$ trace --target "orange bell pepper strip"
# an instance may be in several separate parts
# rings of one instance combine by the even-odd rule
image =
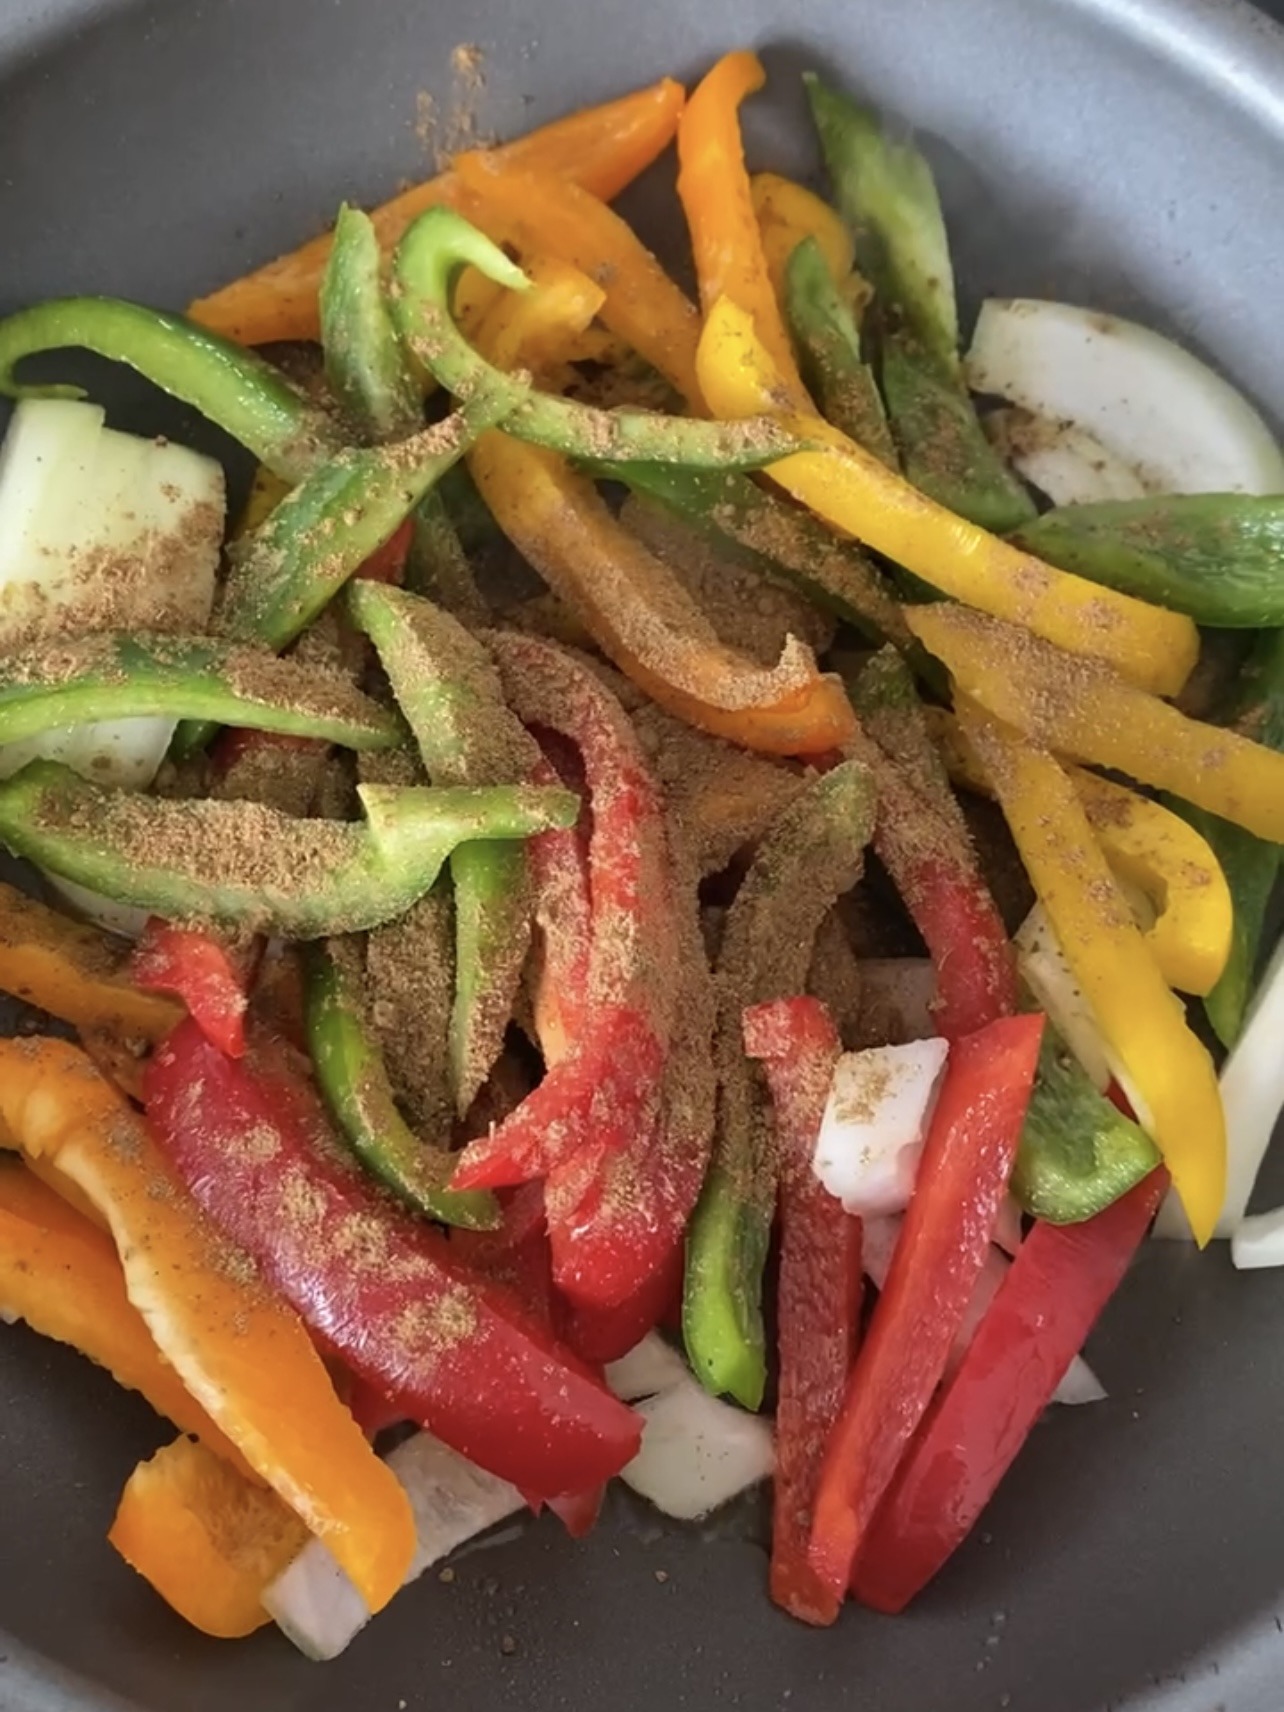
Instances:
[[[668,711],[703,730],[761,752],[799,755],[831,752],[855,734],[855,719],[839,681],[819,674],[807,650],[792,643],[774,668],[763,668],[722,645],[705,615],[668,570],[616,521],[592,484],[555,453],[491,431],[481,437],[468,459],[474,480],[502,529],[625,675]],[[528,338],[546,358],[550,333],[559,322],[577,328],[595,313],[601,291],[574,269],[546,260],[531,264],[533,289],[503,298],[482,329],[478,345],[500,367],[526,360]]]
[[[309,1535],[298,1517],[269,1489],[248,1482],[202,1444],[180,1437],[138,1464],[125,1487],[107,1539],[116,1550],[184,1619],[206,1634],[227,1639],[245,1637],[271,1620],[262,1603],[263,1593],[305,1546]]]
[[[702,304],[706,314],[725,296],[748,316],[794,409],[811,410],[770,276],[743,153],[738,111],[742,100],[763,87],[766,75],[756,54],[737,50],[719,60],[693,92],[677,125],[678,189],[690,233]]]
[[[78,1028],[155,1041],[164,1037],[184,1017],[183,1007],[167,997],[144,992],[131,983],[128,973],[129,947],[93,926],[77,922],[6,884],[0,882],[0,988]]]
[[[1184,993],[1206,995],[1219,980],[1229,958],[1233,928],[1233,903],[1226,877],[1210,844],[1194,826],[1156,801],[1084,769],[1072,766],[1066,770],[1100,847],[1117,878],[1141,891],[1155,918],[1141,927],[1168,985]],[[927,708],[926,713],[952,779],[970,789],[993,796],[988,774],[955,718],[943,709]]]
[[[184,1431],[199,1436],[212,1452],[245,1471],[240,1453],[186,1389],[172,1366],[163,1359],[143,1319],[127,1297],[121,1265],[112,1238],[81,1214],[21,1162],[0,1162],[0,1307],[6,1318],[20,1319],[41,1335],[69,1345],[109,1371],[123,1387],[140,1392],[156,1411]]]
[[[603,296],[599,313],[603,324],[668,380],[694,410],[701,408],[695,361],[701,321],[697,309],[618,214],[569,178],[528,171],[494,151],[465,153],[457,158],[453,168],[466,189],[459,210],[497,243],[511,243],[523,258],[545,255],[567,262],[601,286]]]
[[[797,245],[809,237],[815,238],[836,287],[863,302],[870,290],[861,277],[854,273],[854,239],[838,213],[824,200],[803,185],[775,173],[761,171],[750,179],[750,192],[768,272],[779,305],[785,302],[787,264]]]
[[[1025,628],[1073,653],[1103,659],[1141,687],[1162,696],[1178,693],[1189,675],[1198,654],[1198,632],[1190,620],[1055,569],[930,500],[868,452],[815,416],[789,424],[822,449],[793,454],[769,466],[769,477],[840,532],[848,533],[956,599]],[[703,394],[714,417],[731,420],[770,411],[788,417],[791,404],[790,380],[774,365],[749,316],[727,297],[708,311],[698,353],[698,373]]]
[[[907,622],[926,648],[948,668],[958,691],[1041,746],[1077,760],[1127,774],[1142,783],[1176,795],[1273,843],[1284,843],[1284,756],[1231,730],[1192,720],[1167,703],[1124,680],[1102,663],[1070,655],[1015,628],[948,602],[908,608]]]
[[[1227,1163],[1225,1118],[1212,1057],[1188,1027],[1183,1006],[1168,987],[1095,838],[1071,779],[1047,750],[1035,746],[963,699],[957,706],[963,728],[989,775],[1025,866],[1071,970],[1094,1014],[1112,1069],[1140,1122],[1161,1153],[1200,1246],[1212,1237],[1225,1193]]]
[[[673,137],[686,96],[681,84],[667,78],[612,101],[573,113],[512,142],[497,154],[532,170],[570,177],[604,201],[612,200],[657,158]],[[317,296],[333,238],[328,232],[189,305],[188,314],[201,324],[250,346],[280,340],[315,340],[320,336]],[[414,218],[431,206],[454,202],[460,183],[449,171],[403,191],[373,211],[372,217],[382,248],[391,249]]]
[[[414,1549],[414,1524],[403,1489],[372,1450],[340,1398],[299,1319],[263,1287],[252,1265],[207,1222],[173,1173],[145,1123],[76,1046],[51,1038],[0,1041],[0,1122],[10,1142],[29,1157],[45,1160],[77,1185],[107,1218],[124,1271],[126,1292],[181,1381],[254,1469],[327,1545],[374,1611],[387,1602],[400,1585]]]

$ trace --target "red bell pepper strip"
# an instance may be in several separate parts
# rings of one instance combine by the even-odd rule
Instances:
[[[541,1496],[577,1493],[619,1471],[639,1447],[640,1423],[501,1286],[463,1269],[444,1236],[389,1203],[371,1186],[330,1131],[318,1098],[281,1056],[263,1050],[238,1063],[218,1053],[188,1020],[164,1042],[149,1065],[146,1081],[148,1115],[168,1156],[207,1214],[257,1261],[265,1276],[358,1376],[377,1386],[411,1418],[478,1465]]]
[[[679,1241],[661,1263],[632,1295],[615,1307],[600,1307],[589,1303],[569,1304],[558,1325],[565,1342],[584,1360],[596,1365],[619,1360],[650,1332],[676,1314],[680,1316],[684,1254]]]
[[[245,1055],[245,1014],[247,1006],[245,982],[226,946],[215,934],[198,929],[182,928],[152,916],[132,956],[131,974],[134,984],[146,991],[169,992],[180,998],[206,1038],[221,1051],[236,1059]]]
[[[489,641],[510,703],[526,724],[547,726],[574,740],[582,757],[591,813],[588,860],[591,930],[584,1004],[568,1051],[509,1119],[465,1149],[451,1181],[454,1188],[495,1188],[544,1175],[588,1149],[596,1160],[625,1150],[639,1128],[653,1126],[674,1004],[672,970],[673,916],[661,799],[631,724],[608,689],[562,650],[533,636],[495,635]],[[536,880],[540,879],[540,852],[535,852]]]
[[[972,1528],[1122,1278],[1168,1187],[1168,1173],[1160,1166],[1125,1195],[1089,1220],[1067,1226],[1038,1222],[1026,1238],[975,1335],[958,1372],[930,1410],[867,1535],[851,1584],[861,1602],[888,1613],[899,1612],[941,1568]]]
[[[883,1290],[849,1380],[842,1413],[826,1448],[809,1549],[810,1566],[833,1597],[842,1598],[879,1503],[890,1484],[906,1446],[931,1401],[981,1269],[1011,1171],[1037,1064],[1044,1019],[1038,1014],[1004,1018],[953,1042],[911,1200]]]
[[[861,1225],[825,1189],[811,1170],[812,1154],[841,1044],[825,1006],[813,998],[774,1000],[746,1009],[742,1021],[747,1056],[763,1061],[773,1103],[780,1151],[780,1263],[777,1295],[778,1395],[775,1422],[775,1467],[770,1583],[773,1600],[794,1616],[817,1625],[834,1622],[841,1601],[818,1580],[807,1559],[812,1516],[826,1440],[837,1419],[858,1338],[862,1290]]]

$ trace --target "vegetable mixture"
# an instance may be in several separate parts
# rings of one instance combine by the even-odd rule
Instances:
[[[128,1476],[109,1539],[191,1624],[233,1638],[272,1620],[307,1654],[331,1658],[406,1583],[474,1534],[525,1507],[587,1531],[616,1475],[671,1517],[694,1518],[772,1479],[771,1598],[803,1622],[832,1624],[848,1599],[899,1612],[960,1545],[1047,1404],[1103,1396],[1080,1351],[1152,1223],[1253,1266],[1284,1262],[1284,1213],[1245,1214],[1280,1105],[1284,964],[1268,926],[1284,837],[1284,458],[1253,408],[1194,358],[1143,327],[1057,302],[987,301],[964,353],[945,226],[928,161],[836,86],[807,77],[825,192],[745,167],[738,110],[764,83],[755,55],[731,52],[689,94],[670,79],[454,163],[449,171],[191,305],[185,316],[92,296],[39,304],[0,321],[0,387],[16,401],[0,454],[0,840],[42,876],[54,903],[0,886],[0,986],[70,1027],[0,1043],[0,1312],[81,1350],[170,1419],[179,1435]],[[187,448],[119,433],[73,387],[27,383],[24,359],[72,346],[127,364],[219,426],[259,463],[249,505],[229,533],[223,469]],[[671,142],[700,301],[691,301],[610,204]]]

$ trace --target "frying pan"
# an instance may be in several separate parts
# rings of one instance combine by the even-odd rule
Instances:
[[[816,63],[917,128],[939,172],[966,301],[994,291],[1058,295],[1149,320],[1202,350],[1279,421],[1284,408],[1278,228],[1284,207],[1284,36],[1259,12],[1210,0],[897,0],[700,0],[539,0],[437,0],[5,0],[0,9],[0,310],[51,293],[99,290],[174,306],[319,229],[342,197],[372,201],[425,169],[426,120],[457,107],[448,54],[461,39],[482,46],[485,87],[468,101],[484,130],[507,134],[670,71],[689,76],[735,43],[763,48],[772,83],[747,120],[754,161],[792,172],[816,170],[796,74]],[[18,1712],[396,1712],[437,1705],[458,1712],[744,1708],[748,1712],[1107,1712],[1280,1712],[1284,1685],[1284,1280],[1155,1243],[1142,1256],[1091,1345],[1110,1400],[1089,1409],[1055,1411],[1039,1426],[973,1538],[904,1620],[849,1611],[831,1632],[803,1630],[768,1605],[759,1516],[750,1505],[699,1530],[670,1528],[621,1499],[588,1542],[573,1546],[550,1518],[461,1559],[449,1584],[431,1575],[382,1615],[337,1664],[311,1666],[270,1633],[230,1646],[192,1634],[113,1556],[103,1539],[124,1476],[163,1436],[150,1412],[73,1354],[13,1329],[0,1338],[0,1707]],[[119,426],[174,434],[224,454],[212,432],[117,372],[85,368]],[[637,191],[629,211],[662,250],[675,234],[670,165]]]

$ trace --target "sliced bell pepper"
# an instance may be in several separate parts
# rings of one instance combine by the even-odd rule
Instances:
[[[1198,654],[1198,635],[1191,621],[1055,570],[931,501],[853,442],[817,418],[792,418],[797,434],[822,443],[823,450],[800,452],[770,466],[770,477],[837,529],[845,530],[943,592],[1023,626],[1073,652],[1104,659],[1145,688],[1160,694],[1175,694],[1186,681]],[[732,418],[781,407],[780,379],[746,315],[725,298],[708,312],[698,354],[698,372],[704,398],[715,414]]]
[[[808,1557],[813,1572],[832,1598],[842,1598],[883,1496],[939,1382],[983,1264],[1016,1151],[1038,1060],[1044,1018],[1029,1015],[1005,1017],[953,1042],[911,1198],[885,1283],[849,1379],[841,1415],[826,1445]]]
[[[11,849],[50,871],[111,897],[177,920],[218,920],[300,939],[371,927],[398,916],[429,889],[453,846],[470,839],[520,837],[575,816],[579,805],[569,793],[527,787],[447,790],[359,786],[366,824],[296,819],[257,805],[225,801],[145,798],[95,787],[59,763],[36,761],[0,785],[0,832]]]
[[[1042,746],[1078,760],[1124,772],[1143,783],[1168,791],[1273,842],[1284,842],[1284,755],[1237,733],[1191,720],[1167,703],[1124,680],[1103,663],[1069,655],[1006,624],[947,602],[908,610],[910,628],[949,670],[958,692]]]
[[[562,1314],[560,1325],[563,1337],[582,1359],[599,1365],[614,1362],[628,1354],[645,1336],[676,1313],[680,1317],[683,1265],[681,1241],[672,1244],[667,1261],[659,1265],[636,1292],[617,1306],[602,1308],[584,1303],[569,1306]]]
[[[691,94],[677,129],[678,189],[692,243],[702,306],[706,312],[721,298],[727,297],[747,314],[768,352],[793,407],[805,410],[809,404],[772,284],[744,159],[738,111],[743,100],[763,87],[766,75],[756,54],[737,50],[720,59]]]
[[[0,989],[79,1028],[122,1037],[155,1041],[166,1035],[182,1017],[182,1008],[165,997],[141,991],[129,978],[129,946],[95,927],[71,919],[6,884],[0,882]]]
[[[245,1052],[245,1016],[247,1001],[243,971],[238,969],[225,942],[205,930],[180,927],[153,916],[134,951],[131,966],[132,977],[142,990],[171,993],[179,997],[204,1034],[221,1050],[236,1058]]]
[[[1154,801],[1083,768],[1066,769],[1101,849],[1116,876],[1143,892],[1155,915],[1142,929],[1167,983],[1183,993],[1208,994],[1222,976],[1232,945],[1233,909],[1227,877],[1213,849],[1193,824]],[[925,709],[951,775],[971,790],[993,795],[989,779],[954,718],[943,709]]]
[[[61,1040],[30,1038],[0,1042],[0,1141],[50,1165],[74,1183],[107,1220],[122,1263],[127,1294],[147,1324],[161,1355],[251,1466],[328,1546],[375,1611],[388,1601],[403,1579],[414,1545],[413,1521],[403,1491],[369,1448],[341,1402],[298,1318],[263,1287],[253,1263],[206,1221],[174,1175],[145,1123],[75,1047]],[[201,1040],[190,1020],[178,1028]]]
[[[761,843],[728,913],[717,967],[718,1023],[715,1052],[719,1086],[718,1130],[713,1159],[688,1236],[683,1326],[687,1350],[697,1377],[711,1394],[728,1393],[748,1409],[760,1407],[766,1375],[761,1299],[762,1279],[777,1193],[777,1164],[765,1102],[743,1049],[741,1018],[745,1007],[776,997],[792,997],[804,992],[816,933],[832,902],[858,880],[874,819],[874,781],[860,761],[847,761],[814,778],[776,820]]]
[[[261,1601],[266,1590],[309,1541],[306,1527],[272,1490],[250,1483],[203,1445],[181,1437],[138,1464],[125,1487],[108,1538],[110,1545],[184,1618],[202,1632],[220,1638],[240,1638],[271,1620]]]
[[[359,628],[371,639],[433,783],[448,786],[479,786],[531,782],[540,749],[505,704],[500,683],[486,650],[457,620],[419,596],[366,584],[353,585],[348,607]],[[459,1114],[466,1112],[500,1052],[530,941],[530,894],[525,854],[522,845],[474,841],[458,846],[451,858],[456,927],[456,981],[451,1023],[452,1076]]]
[[[172,1365],[162,1357],[144,1320],[127,1295],[120,1261],[112,1238],[20,1162],[0,1162],[0,1310],[6,1320],[21,1319],[39,1334],[70,1345],[109,1371],[119,1384],[142,1394],[154,1409],[184,1431],[198,1435],[218,1456],[243,1469],[247,1467],[236,1448],[185,1387]]]
[[[957,705],[961,723],[990,777],[1024,863],[1070,967],[1096,1019],[1111,1066],[1141,1124],[1162,1153],[1200,1245],[1210,1238],[1226,1191],[1226,1127],[1215,1071],[1209,1054],[1188,1027],[1182,1005],[1169,990],[1094,837],[1070,780],[1053,758],[962,701]]]
[[[548,1068],[556,1066],[592,1023],[587,999],[593,935],[587,856],[587,834],[576,827],[549,830],[528,841],[527,851],[532,875],[537,946],[531,996],[533,1018],[541,1052]],[[537,776],[541,783],[556,776],[546,761]]]
[[[658,1088],[674,1014],[674,923],[661,800],[629,720],[605,686],[553,643],[498,633],[488,639],[505,695],[524,722],[559,732],[576,743],[583,764],[591,821],[586,855],[591,914],[584,994],[572,1013],[575,1037],[535,1090],[506,1121],[465,1148],[452,1179],[458,1188],[499,1187],[546,1174],[586,1148],[599,1158],[627,1147],[636,1127],[654,1123]]]
[[[700,325],[697,309],[618,214],[565,176],[537,175],[508,164],[496,153],[466,153],[456,158],[455,169],[467,190],[462,210],[494,240],[513,244],[525,261],[551,254],[601,284],[600,320],[669,382],[694,410],[701,406],[694,365]]]
[[[465,1272],[444,1236],[382,1199],[336,1142],[315,1096],[278,1051],[234,1061],[216,1052],[191,1024],[183,1024],[154,1056],[147,1075],[148,1113],[162,1146],[209,1214],[254,1255],[265,1274],[354,1372],[401,1404],[408,1416],[481,1466],[543,1497],[578,1491],[617,1472],[637,1450],[641,1426],[504,1292]]]
[[[661,153],[673,137],[686,94],[680,84],[668,78],[609,102],[569,114],[495,151],[505,160],[532,171],[569,177],[594,195],[610,202]],[[283,340],[316,340],[320,331],[317,296],[333,241],[329,232],[190,305],[192,319],[248,346]],[[392,249],[412,221],[428,207],[453,200],[459,185],[449,172],[409,188],[374,210],[371,218],[382,249]]]
[[[481,594],[460,534],[438,485],[422,498],[411,522],[411,543],[405,564],[405,587],[431,599],[471,628],[489,622],[490,608]]]
[[[777,1302],[777,1339],[780,1365],[775,1422],[775,1463],[770,1581],[773,1600],[796,1617],[820,1625],[834,1622],[840,1601],[818,1583],[808,1561],[812,1516],[825,1444],[837,1419],[858,1340],[863,1281],[861,1265],[861,1222],[847,1214],[813,1174],[812,1156],[841,1042],[823,1005],[814,999],[794,998],[751,1007],[742,1018],[747,1056],[762,1062],[771,1092],[780,1147],[781,1250]]]
[[[900,471],[899,459],[875,376],[864,356],[861,335],[852,311],[830,274],[823,252],[815,238],[804,238],[787,260],[781,302],[797,346],[803,376],[822,413],[832,425],[868,450],[890,469]]]
[[[505,377],[466,341],[452,317],[449,304],[451,282],[462,267],[471,266],[497,284],[519,293],[529,287],[526,277],[497,245],[452,210],[438,207],[418,217],[399,244],[394,259],[393,307],[403,339],[412,354],[446,390],[463,399],[508,385],[513,403],[504,428],[521,440],[584,459],[642,459],[712,468],[756,467],[799,446],[794,432],[762,417],[751,422],[717,423],[630,408],[606,411],[553,394],[533,391]]]
[[[750,191],[768,272],[779,303],[784,308],[787,264],[799,244],[809,239],[815,243],[826,271],[835,288],[844,289],[853,297],[868,295],[860,276],[853,277],[854,243],[845,223],[833,208],[817,194],[796,181],[771,172],[759,172],[750,179]]]
[[[1084,1223],[1061,1227],[1038,1222],[1024,1241],[978,1328],[958,1370],[928,1414],[864,1542],[851,1586],[856,1598],[880,1611],[899,1612],[945,1563],[976,1522],[1122,1278],[1157,1209],[1167,1184],[1167,1173],[1158,1168],[1113,1205]]]
[[[368,215],[346,204],[341,205],[319,294],[320,328],[328,387],[359,437],[376,443],[405,438],[423,426],[422,392],[399,341],[385,297],[378,235]]]
[[[333,1117],[361,1161],[413,1209],[443,1223],[485,1227],[498,1221],[498,1210],[490,1195],[453,1193],[447,1186],[455,1160],[447,1148],[413,1132],[400,1115],[376,1037],[369,1025],[367,987],[358,946],[347,940],[329,940],[308,947],[305,1013],[308,1043],[320,1090]],[[220,1043],[205,1030],[213,1045]]]

